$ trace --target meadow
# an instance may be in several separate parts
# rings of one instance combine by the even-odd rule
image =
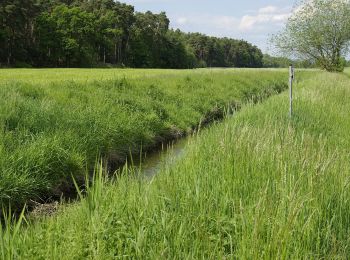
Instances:
[[[150,151],[156,149],[160,144],[189,134],[198,126],[223,116],[228,110],[237,109],[247,102],[255,102],[282,91],[287,87],[285,78],[287,74],[284,70],[147,70],[124,70],[54,69],[7,69],[0,73],[0,157],[0,200],[3,208],[9,206],[13,209],[21,209],[26,204],[30,204],[34,201],[43,203],[59,199],[62,194],[69,195],[74,191],[73,178],[81,185],[84,181],[85,174],[93,171],[96,160],[102,158],[105,166],[112,170],[123,165],[129,155],[134,156],[140,155],[140,151]]]
[[[116,180],[112,183],[108,180],[103,162],[96,165],[93,185],[86,187],[87,192],[77,204],[62,207],[55,216],[33,220],[21,218],[17,224],[10,225],[10,216],[2,230],[0,245],[3,258],[38,259],[105,259],[128,258],[157,259],[220,259],[224,258],[263,259],[347,259],[350,255],[350,156],[349,152],[350,138],[348,134],[350,130],[350,81],[346,74],[335,74],[314,71],[310,72],[298,72],[295,95],[295,114],[291,120],[288,116],[288,94],[285,92],[258,104],[245,104],[241,111],[219,123],[198,131],[189,139],[185,155],[175,163],[165,163],[159,173],[151,180],[145,180],[132,168],[126,167],[116,173]]]
[[[344,72],[346,75],[350,76],[350,67],[346,68],[345,68]]]

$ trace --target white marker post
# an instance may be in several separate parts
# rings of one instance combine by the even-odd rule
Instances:
[[[293,87],[294,73],[294,69],[293,65],[290,65],[289,70],[289,80],[290,96],[290,109],[289,113],[291,119],[293,115]]]

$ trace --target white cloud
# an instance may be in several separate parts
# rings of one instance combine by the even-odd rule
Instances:
[[[234,17],[230,16],[214,16],[209,19],[208,22],[212,22],[217,27],[222,29],[231,30],[237,28],[238,23],[238,19]]]
[[[179,25],[186,25],[184,24],[188,23],[188,18],[184,17],[180,17],[176,19],[176,23]]]
[[[275,6],[265,6],[267,7],[260,8],[258,12],[258,13],[263,14],[267,14],[276,13],[278,10],[279,9]]]
[[[287,20],[291,13],[289,9],[283,8],[279,8],[275,6],[268,6],[261,8],[253,15],[244,15],[241,19],[239,27],[240,31],[245,31],[260,30],[263,28],[270,27],[274,27],[282,24],[287,21]]]
[[[192,15],[181,16],[177,16],[171,17],[170,21],[175,21],[175,23],[171,25],[176,28],[185,26],[193,28],[200,28],[206,32],[210,31],[218,33],[222,31],[227,31],[236,30],[239,25],[239,19],[232,16],[224,16],[205,14],[190,14]]]
[[[234,31],[247,32],[261,32],[265,30],[270,30],[273,28],[279,27],[286,22],[291,13],[291,7],[283,8],[279,8],[271,5],[259,9],[241,17],[222,15],[200,14],[190,14],[178,16],[174,15],[171,19],[173,27],[177,28],[185,26],[189,28],[202,28],[205,32],[210,31],[217,35],[223,31],[230,32]]]
[[[275,33],[281,29],[292,12],[292,6],[289,6],[281,8],[269,5],[259,9],[246,11],[243,16],[218,15],[198,13],[182,12],[178,14],[170,14],[171,27],[180,29],[186,32],[200,32],[211,36],[222,37],[228,37],[238,39],[244,39],[258,46],[264,50],[262,51],[268,51],[268,40],[271,34]]]

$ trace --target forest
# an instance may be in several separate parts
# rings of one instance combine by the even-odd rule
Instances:
[[[1,0],[0,5],[0,67],[109,67],[162,68],[230,67],[263,67],[263,54],[259,48],[243,40],[212,37],[197,33],[185,33],[178,30],[174,30],[169,27],[170,21],[165,12],[157,14],[150,12],[143,13],[135,12],[134,7],[130,5],[111,0]]]

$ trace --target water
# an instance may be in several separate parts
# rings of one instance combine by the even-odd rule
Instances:
[[[185,155],[185,151],[189,140],[189,138],[182,138],[162,146],[162,150],[151,153],[145,155],[142,161],[134,165],[140,165],[138,170],[142,173],[140,174],[147,179],[153,178],[159,172],[166,163],[167,165],[176,163],[177,161]]]
[[[167,144],[163,145],[162,149],[156,151],[151,153],[144,154],[142,161],[138,160],[133,162],[133,166],[139,166],[135,168],[140,174],[144,178],[147,180],[151,179],[159,173],[165,165],[170,165],[175,163],[181,158],[185,156],[186,152],[186,147],[189,141],[190,137],[186,137],[171,142]],[[51,216],[56,214],[57,210],[60,206],[58,201],[54,201],[49,203],[37,203],[32,207],[26,217],[36,219],[45,216]],[[72,198],[73,202],[77,195],[76,192],[72,192],[69,197],[65,195],[65,198]],[[65,202],[70,202],[70,200]]]

